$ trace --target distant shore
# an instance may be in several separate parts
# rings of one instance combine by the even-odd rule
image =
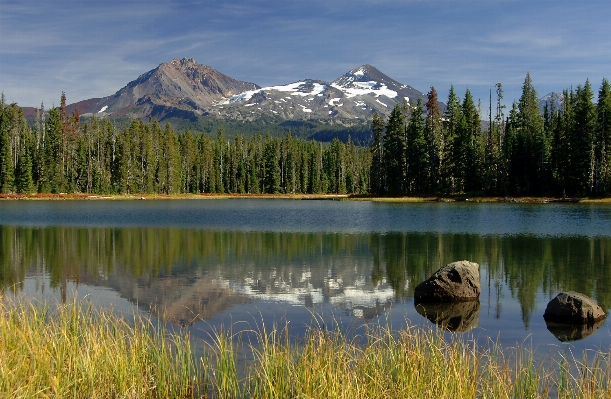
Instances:
[[[310,200],[360,201],[406,203],[441,202],[516,203],[611,203],[611,197],[605,198],[567,198],[545,197],[495,197],[462,195],[450,196],[408,197],[382,197],[370,195],[326,194],[222,194],[214,193],[192,194],[101,194],[67,193],[52,194],[48,193],[39,193],[35,194],[0,194],[0,200],[161,200],[184,199],[196,200],[215,199],[277,199]]]

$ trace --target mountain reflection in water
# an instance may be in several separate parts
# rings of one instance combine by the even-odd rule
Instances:
[[[285,306],[286,318],[293,310],[305,308],[315,312],[322,306],[329,307],[349,318],[365,321],[409,318],[417,322],[422,319],[412,305],[413,288],[446,263],[465,259],[481,263],[482,295],[476,309],[467,309],[462,321],[455,326],[435,309],[435,320],[455,331],[467,331],[479,325],[490,336],[505,334],[512,339],[545,332],[540,342],[546,344],[556,340],[547,330],[541,316],[548,300],[562,290],[575,290],[595,298],[607,313],[611,307],[611,237],[589,237],[480,236],[472,234],[434,233],[333,233],[220,231],[186,228],[155,227],[137,228],[0,226],[0,288],[5,292],[21,292],[26,279],[48,278],[50,287],[65,301],[67,283],[108,288],[137,306],[172,324],[186,326],[229,315],[239,306]],[[595,335],[610,333],[605,325]],[[27,293],[37,297],[39,291]]]

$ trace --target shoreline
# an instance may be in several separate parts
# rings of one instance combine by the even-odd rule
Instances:
[[[566,397],[600,398],[609,396],[611,376],[609,353],[603,349],[588,354],[554,353],[545,362],[535,362],[528,347],[500,348],[493,343],[481,347],[469,338],[454,337],[447,339],[438,330],[409,327],[398,331],[374,327],[365,333],[368,342],[364,343],[345,333],[312,327],[299,346],[289,341],[288,325],[254,329],[254,341],[237,343],[231,332],[213,331],[211,344],[191,337],[187,331],[170,331],[158,328],[138,313],[121,315],[76,299],[55,305],[32,301],[6,300],[0,295],[0,328],[5,345],[0,346],[1,363],[0,395],[26,397],[50,396],[65,397],[134,397],[142,398],[245,397],[277,398],[298,397],[320,398],[335,397],[489,397],[500,398],[529,397],[533,398]],[[251,356],[253,360],[240,364],[241,357]]]
[[[280,199],[305,200],[361,201],[399,203],[451,202],[500,203],[588,203],[611,204],[611,197],[605,198],[591,198],[587,197],[579,198],[533,197],[497,197],[457,195],[451,196],[409,197],[382,197],[370,195],[330,194],[225,194],[213,193],[191,194],[108,194],[62,193],[58,194],[42,193],[35,194],[0,194],[0,200],[30,200],[34,201],[49,200],[53,201],[60,200],[173,200],[240,199]]]

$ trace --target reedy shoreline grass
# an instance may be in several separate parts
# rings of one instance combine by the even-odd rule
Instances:
[[[371,328],[360,338],[313,327],[302,341],[295,342],[290,339],[287,328],[260,326],[256,332],[257,340],[251,345],[236,339],[229,331],[218,331],[204,347],[203,354],[196,355],[189,335],[183,331],[170,333],[154,326],[146,318],[136,315],[129,322],[111,311],[96,308],[89,303],[71,302],[60,306],[0,298],[0,396],[10,398],[52,397],[57,398],[189,398],[193,397],[248,398],[571,398],[611,398],[611,380],[610,353],[596,353],[593,359],[560,356],[545,368],[536,365],[531,350],[517,350],[510,354],[492,343],[489,348],[482,348],[475,342],[454,338],[448,341],[438,330],[424,330],[413,327],[393,332],[383,327]],[[243,373],[237,369],[240,344],[252,353],[254,358]]]

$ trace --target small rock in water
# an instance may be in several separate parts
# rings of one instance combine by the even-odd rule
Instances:
[[[603,310],[594,300],[583,294],[573,291],[568,292],[562,292],[549,302],[544,314],[545,321],[552,321],[558,323],[569,323],[581,324],[594,323],[605,318],[605,314]]]
[[[427,280],[415,287],[414,300],[416,304],[422,302],[455,302],[477,300],[479,297],[481,289],[479,275],[479,264],[465,260],[451,263],[441,268],[436,272]]]

